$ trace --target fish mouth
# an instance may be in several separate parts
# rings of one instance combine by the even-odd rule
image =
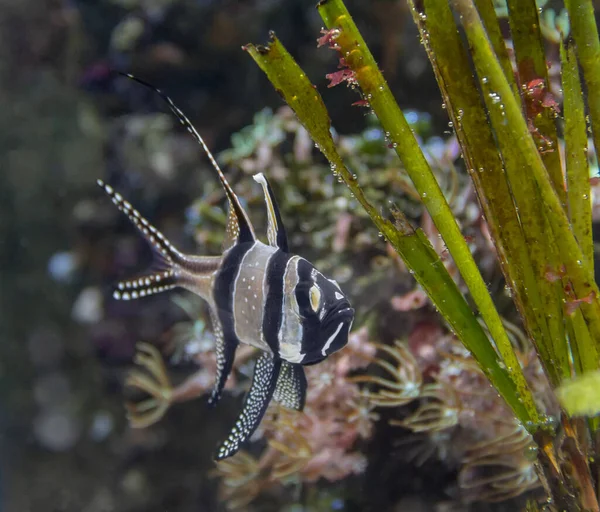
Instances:
[[[327,326],[334,324],[339,324],[341,320],[341,322],[348,323],[352,324],[355,314],[355,310],[349,306],[342,309],[338,309],[329,316],[323,324]]]
[[[341,324],[347,325],[348,332],[350,331],[354,318],[355,311],[348,303],[345,307],[329,312],[322,323],[322,332],[329,333],[329,335]]]
[[[301,364],[307,366],[319,363],[328,356],[344,347],[347,343],[349,334],[353,323],[355,310],[346,303],[345,307],[339,308],[329,312],[323,323],[322,321],[319,331],[314,334],[318,338],[320,346],[313,349],[307,354]]]
[[[354,316],[355,311],[348,302],[346,302],[338,307],[329,311],[323,319],[321,324],[324,326],[328,326],[333,323],[337,324],[341,321],[347,321],[348,318],[351,322]]]
[[[324,357],[330,355],[344,347],[348,343],[348,338],[354,318],[354,309],[349,306],[336,310],[334,315],[330,318],[328,323],[324,325],[321,332],[323,345],[321,352]]]

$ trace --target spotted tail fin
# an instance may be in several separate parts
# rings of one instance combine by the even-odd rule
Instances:
[[[130,74],[120,73],[123,75],[154,91],[165,101],[172,112],[178,119],[181,123],[201,146],[205,152],[211,164],[217,173],[228,200],[229,206],[229,214],[227,226],[227,231],[224,245],[226,250],[237,243],[252,242],[256,239],[253,228],[249,218],[238,198],[225,177],[221,169],[201,136],[187,117],[166,94],[156,87]]]
[[[123,212],[155,251],[160,259],[162,265],[167,270],[154,272],[144,276],[119,282],[113,296],[116,300],[127,300],[140,298],[172,289],[180,284],[177,273],[178,263],[185,261],[186,257],[175,248],[160,231],[151,224],[126,200],[110,186],[106,184],[101,180],[97,180],[98,185],[104,190],[118,209]]]

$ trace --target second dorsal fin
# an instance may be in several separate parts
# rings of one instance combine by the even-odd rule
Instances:
[[[227,230],[224,245],[225,250],[238,243],[251,242],[255,240],[254,230],[247,214],[243,208],[237,196],[231,187],[218,164],[203,139],[187,117],[166,94],[156,87],[130,74],[119,73],[156,92],[167,104],[170,109],[180,122],[192,135],[201,146],[207,155],[211,164],[216,171],[223,187],[229,203],[229,212],[227,226]]]
[[[284,252],[288,252],[288,244],[286,232],[282,220],[281,215],[275,197],[268,181],[263,173],[257,173],[252,178],[262,186],[266,204],[268,217],[268,224],[267,233],[269,244],[280,249]]]

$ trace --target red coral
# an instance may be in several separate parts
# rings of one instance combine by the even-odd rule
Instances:
[[[545,279],[550,282],[555,282],[563,278],[566,274],[566,269],[563,264],[557,271],[548,265],[546,268]]]
[[[560,113],[560,107],[553,94],[547,89],[545,81],[539,77],[528,82],[523,87],[525,94],[525,101],[527,109],[527,115],[528,119],[532,119],[542,112],[546,109],[551,109],[556,116]]]
[[[591,304],[595,298],[595,294],[592,290],[592,292],[586,296],[580,299],[576,298],[569,299],[565,304],[565,311],[568,315],[572,315],[580,306],[583,303]]]
[[[356,83],[355,74],[351,69],[345,68],[330,74],[326,74],[326,78],[330,80],[330,82],[327,87],[330,88],[340,84],[345,81],[351,84]]]
[[[327,30],[323,29],[319,32],[323,35],[317,39],[317,47],[328,46],[333,49],[337,49],[337,45],[336,40],[340,33],[339,29],[334,28]]]

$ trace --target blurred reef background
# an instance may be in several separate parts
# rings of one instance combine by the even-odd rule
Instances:
[[[363,185],[375,202],[392,202],[424,229],[441,253],[441,241],[374,119],[349,87],[327,87],[338,62],[334,53],[316,47],[322,23],[312,3],[299,0],[0,0],[0,512],[175,512],[239,510],[457,511],[511,510],[539,485],[528,460],[521,456],[528,442],[514,426],[495,423],[506,412],[493,391],[487,396],[448,396],[453,384],[464,390],[488,387],[459,344],[446,331],[422,291],[336,178],[305,132],[241,46],[265,41],[273,29],[322,92],[333,118],[339,147],[351,167],[365,171]],[[226,221],[219,184],[202,151],[151,92],[111,71],[127,71],[160,87],[178,103],[219,158],[234,189],[246,203],[259,234],[267,230],[261,192],[250,176],[263,170],[273,183],[293,249],[340,282],[358,310],[349,349],[310,370],[309,412],[302,420],[273,411],[247,453],[216,468],[211,455],[235,418],[251,370],[252,352],[236,363],[236,378],[218,409],[209,410],[201,399],[172,407],[146,429],[130,429],[123,400],[145,389],[133,367],[137,342],[150,343],[157,371],[169,372],[162,384],[174,393],[163,408],[201,394],[211,380],[211,332],[206,309],[178,291],[132,302],[114,302],[111,287],[118,279],[138,274],[152,264],[151,251],[95,184],[99,177],[116,188],[180,249],[218,255]],[[402,0],[347,1],[347,3],[426,150],[507,321],[515,320],[479,210],[417,31]],[[501,440],[521,449],[514,459],[497,461],[507,492],[494,495],[480,472],[477,457],[501,455]],[[540,371],[524,343],[521,355],[533,381]],[[489,414],[485,427],[463,412],[483,409]],[[387,385],[396,395],[382,395],[375,387],[361,393],[358,386]],[[148,420],[130,405],[132,421]],[[543,401],[545,381],[535,388]],[[522,332],[512,329],[517,343]]]

